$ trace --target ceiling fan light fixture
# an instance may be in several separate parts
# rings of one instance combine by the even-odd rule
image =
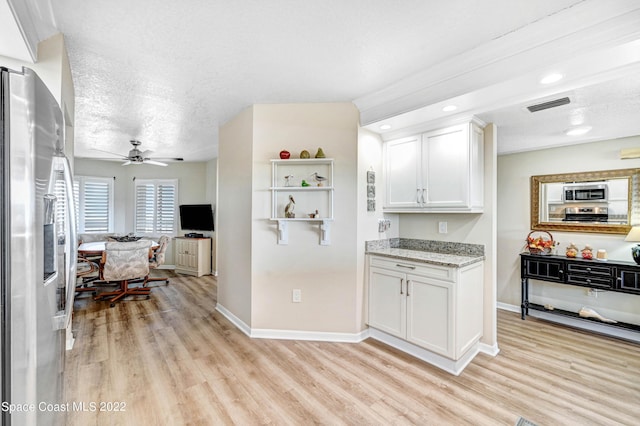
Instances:
[[[591,126],[580,126],[582,127],[577,127],[570,129],[566,130],[565,133],[568,136],[578,136],[583,135],[589,132],[592,128]]]

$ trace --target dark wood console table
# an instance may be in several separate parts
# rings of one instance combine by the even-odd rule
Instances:
[[[521,318],[524,320],[530,309],[548,312],[554,314],[565,315],[612,326],[640,332],[640,326],[621,322],[611,324],[602,322],[596,319],[578,317],[578,313],[557,309],[550,310],[541,305],[529,303],[529,279],[532,279],[574,286],[579,286],[602,290],[640,295],[640,266],[634,262],[586,260],[581,258],[568,258],[564,256],[542,255],[534,255],[527,253],[521,253]]]

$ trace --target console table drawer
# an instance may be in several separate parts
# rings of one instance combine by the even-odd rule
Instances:
[[[591,287],[596,288],[605,288],[610,289],[613,285],[613,280],[611,276],[594,275],[586,273],[582,275],[576,274],[567,274],[567,284],[583,286]]]
[[[589,265],[581,264],[575,264],[569,263],[567,266],[567,272],[569,273],[585,275],[596,276],[612,277],[613,273],[612,268],[608,266]]]

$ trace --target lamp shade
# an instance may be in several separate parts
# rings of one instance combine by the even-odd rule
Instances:
[[[632,242],[640,242],[640,226],[633,226],[625,238],[625,241]]]

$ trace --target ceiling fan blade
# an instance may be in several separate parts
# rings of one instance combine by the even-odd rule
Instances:
[[[159,160],[176,161],[184,161],[184,159],[180,157],[154,157],[155,160]]]
[[[129,160],[125,161],[122,165],[123,166],[129,165],[133,163]]]
[[[97,151],[113,155],[118,157],[119,158],[123,158],[127,159],[123,155],[107,151],[93,148],[90,150]]]
[[[160,162],[148,159],[144,159],[143,162],[146,164],[150,164],[160,166],[167,166],[167,164],[165,163]]]

